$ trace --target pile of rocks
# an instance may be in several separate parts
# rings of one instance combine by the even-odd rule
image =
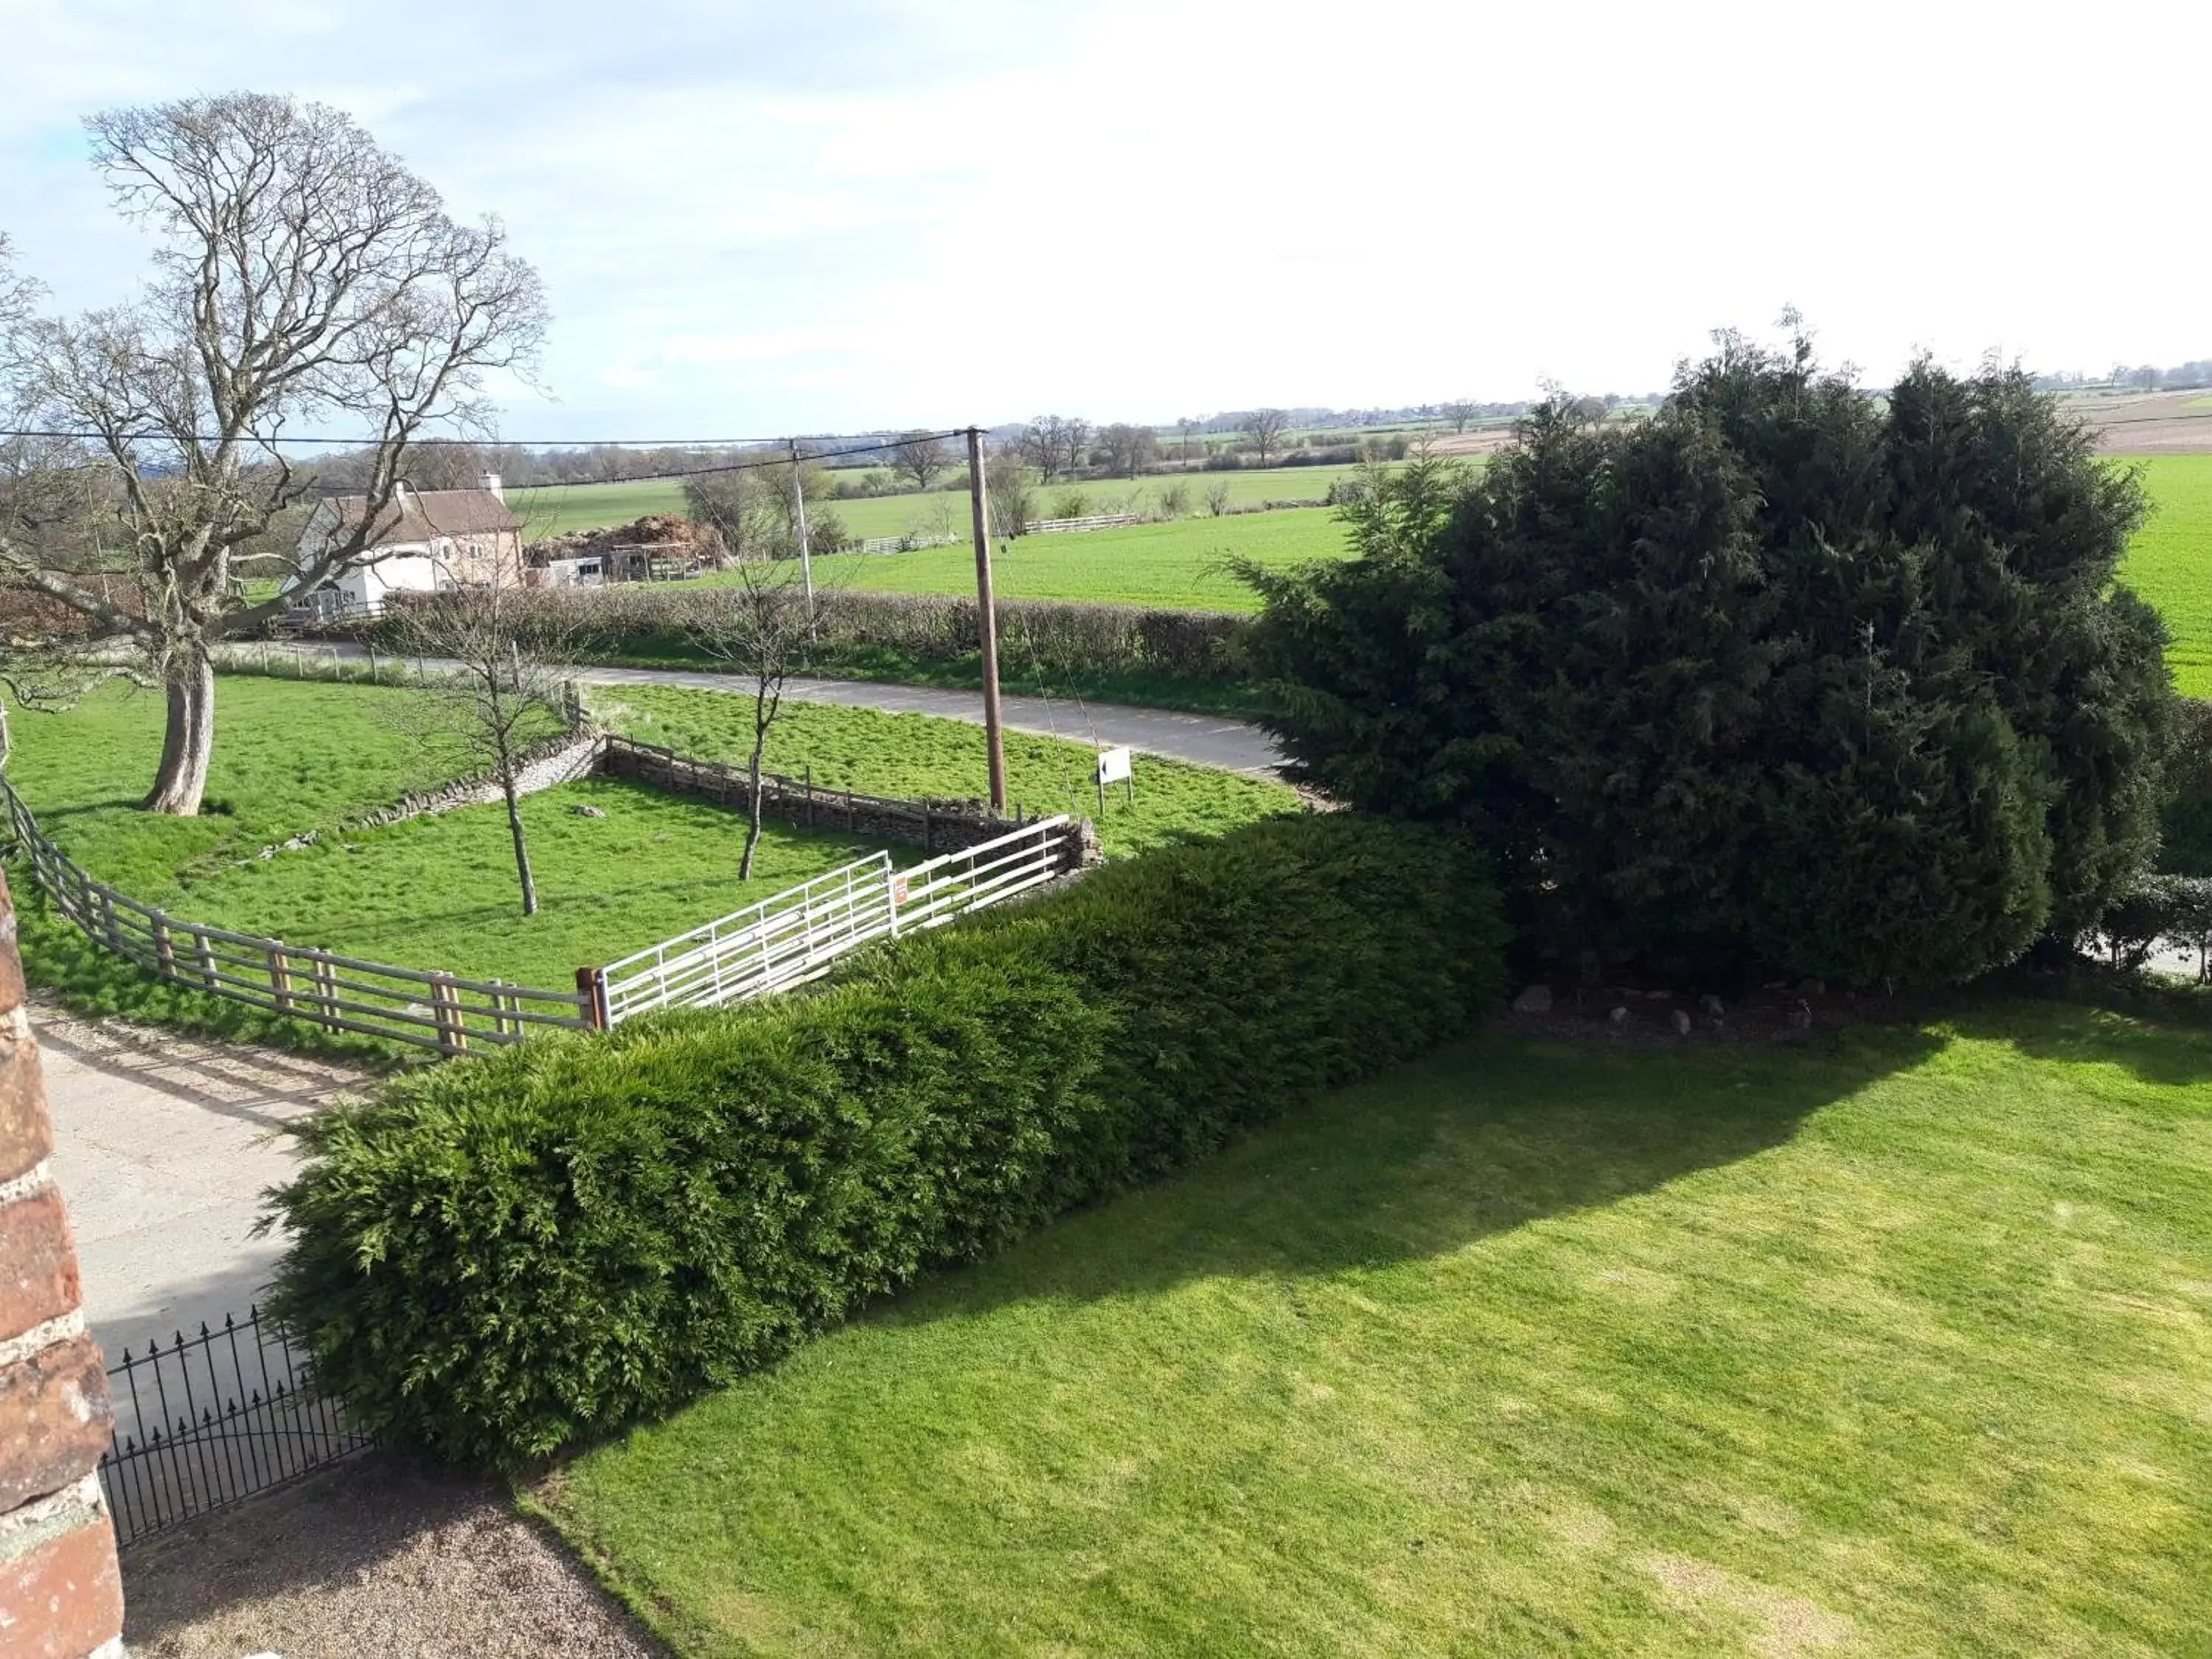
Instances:
[[[532,542],[527,550],[533,563],[603,554],[617,548],[649,547],[665,550],[671,556],[691,557],[717,568],[724,560],[720,537],[711,528],[674,514],[648,514],[626,525],[571,532]]]

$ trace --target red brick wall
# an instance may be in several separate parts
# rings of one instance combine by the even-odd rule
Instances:
[[[112,1432],[112,1419],[100,1352],[83,1330],[76,1258],[64,1207],[47,1165],[53,1138],[40,1083],[37,1048],[28,1025],[12,900],[0,875],[0,1659],[75,1659],[119,1652],[123,1605],[113,1535],[94,1472]]]

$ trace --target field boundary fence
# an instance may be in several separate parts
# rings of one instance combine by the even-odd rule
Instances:
[[[869,555],[906,552],[937,546],[961,544],[968,540],[967,535],[957,533],[908,534],[866,538],[858,544],[857,551]]]
[[[178,1332],[169,1345],[154,1342],[136,1357],[129,1348],[106,1371],[117,1418],[110,1447],[99,1463],[98,1475],[120,1547],[125,1547],[305,1477],[374,1445],[374,1436],[348,1421],[342,1403],[317,1387],[307,1356],[267,1316],[252,1307],[242,1322],[226,1315],[220,1329],[204,1324],[196,1338]]]
[[[1142,515],[1133,513],[1123,513],[1059,519],[1033,520],[1027,524],[1028,532],[1033,533],[1060,533],[1088,531],[1133,525],[1143,522]]]
[[[0,790],[15,847],[27,856],[35,884],[57,911],[96,944],[167,982],[325,1027],[393,1040],[457,1056],[477,1044],[504,1045],[548,1028],[580,1028],[591,1024],[593,1006],[587,989],[554,991],[383,963],[179,919],[95,880],[50,841],[9,781],[0,776]]]
[[[872,941],[939,927],[1081,869],[1085,846],[1076,821],[1064,816],[1038,820],[996,838],[902,869],[879,852],[597,970],[598,1018],[606,1025],[665,1009],[720,1006],[802,985],[827,973],[836,961]]]

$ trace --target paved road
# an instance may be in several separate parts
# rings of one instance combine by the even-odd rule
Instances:
[[[257,1302],[282,1241],[250,1237],[267,1188],[291,1178],[296,1158],[282,1128],[362,1079],[358,1074],[323,1061],[270,1050],[208,1042],[112,1022],[81,1020],[45,1003],[33,1003],[33,1017],[56,1136],[53,1173],[68,1205],[79,1252],[87,1322],[111,1360],[182,1328],[188,1334]]]
[[[1002,697],[1002,718],[1008,729],[1109,746],[1124,745],[1152,754],[1243,773],[1270,772],[1284,763],[1272,738],[1255,726],[1233,720],[1135,707],[1009,695]],[[842,680],[795,678],[787,683],[785,696],[799,701],[921,713],[979,724],[983,720],[981,692]],[[720,692],[744,692],[748,689],[739,678],[712,672],[578,665],[569,672],[582,683],[604,685],[663,685]],[[326,658],[364,659],[367,653],[357,645],[277,645],[270,648]]]

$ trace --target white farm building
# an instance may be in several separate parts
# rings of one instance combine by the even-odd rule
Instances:
[[[401,484],[375,526],[364,554],[309,592],[290,592],[292,608],[324,618],[380,612],[387,596],[396,592],[430,592],[457,586],[519,585],[522,579],[522,523],[506,505],[499,475],[487,473],[476,489],[419,491]],[[301,533],[295,564],[299,571],[310,570],[335,541],[355,533],[368,507],[364,495],[328,497],[316,507]]]

